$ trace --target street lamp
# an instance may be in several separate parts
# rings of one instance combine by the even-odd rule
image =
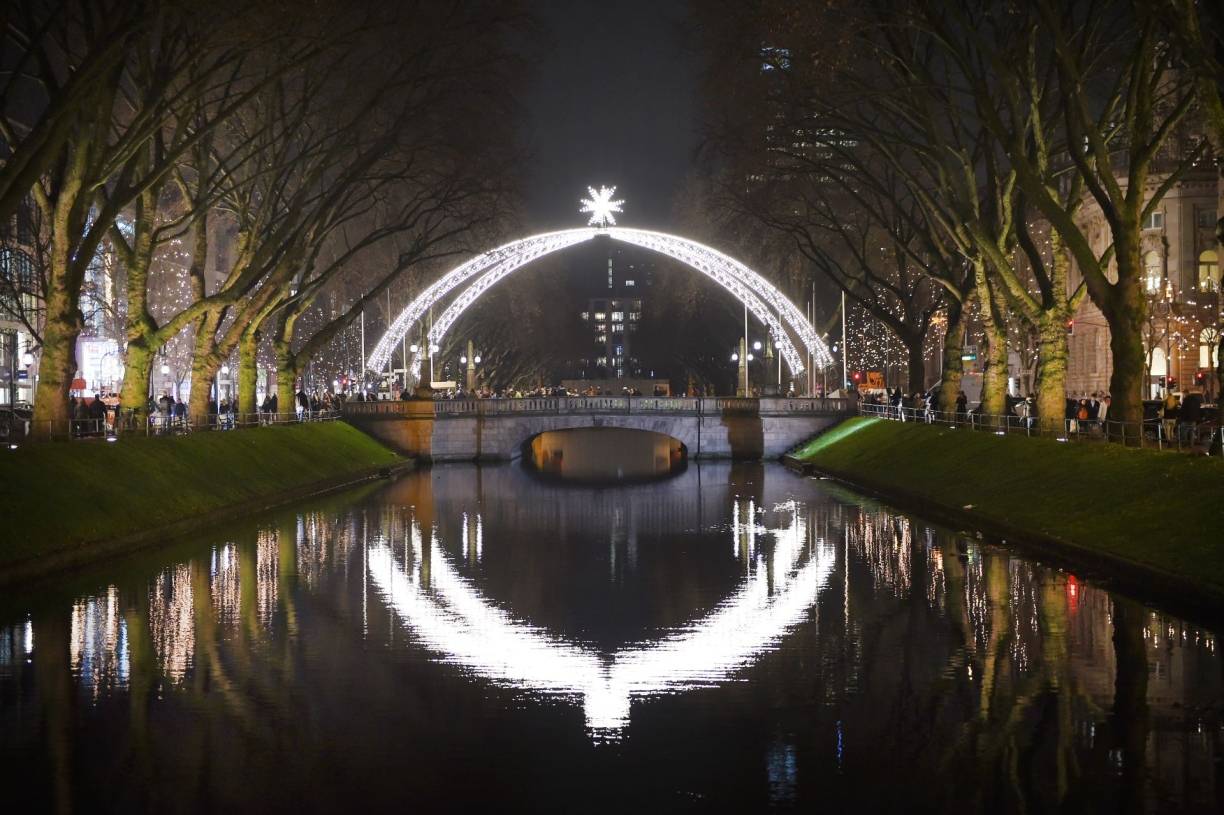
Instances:
[[[32,366],[34,361],[33,354],[28,350],[22,354],[22,365],[28,368]]]
[[[758,340],[753,342],[752,346],[754,351],[760,351],[762,347],[762,343]],[[752,356],[749,356],[750,361],[751,360]]]
[[[418,344],[414,343],[409,346],[410,353],[416,354],[419,350]]]

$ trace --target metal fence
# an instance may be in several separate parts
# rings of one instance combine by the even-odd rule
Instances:
[[[341,415],[339,410],[305,411],[298,413],[273,413],[259,412],[250,414],[222,413],[191,417],[164,413],[129,410],[123,411],[110,409],[103,418],[36,421],[13,412],[0,413],[0,440],[11,446],[36,441],[108,440],[113,441],[133,436],[183,435],[198,432],[235,430],[255,427],[337,420]]]
[[[1138,424],[1106,419],[1058,419],[1051,421],[1032,416],[982,414],[973,412],[959,413],[867,403],[861,403],[858,410],[861,415],[893,420],[946,426],[1006,435],[1053,438],[1065,442],[1116,442],[1127,446],[1184,452],[1207,453],[1218,429],[1211,421],[1193,424],[1153,419]]]

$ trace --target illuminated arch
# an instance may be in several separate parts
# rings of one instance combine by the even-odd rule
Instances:
[[[427,345],[438,344],[463,311],[500,280],[538,258],[590,240],[599,235],[654,251],[680,261],[709,277],[742,302],[759,321],[767,326],[793,376],[802,372],[805,367],[802,356],[791,339],[792,333],[821,366],[833,363],[828,349],[800,310],[763,277],[736,260],[710,247],[682,237],[656,232],[615,227],[597,228],[588,227],[541,234],[506,244],[469,260],[452,270],[426,289],[403,310],[374,349],[366,363],[370,371],[383,372],[396,347],[432,308],[469,281],[476,279],[454,299],[439,318],[435,320],[428,336]],[[417,349],[409,369],[417,372],[428,347]]]

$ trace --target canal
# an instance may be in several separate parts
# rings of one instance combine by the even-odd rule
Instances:
[[[438,466],[242,522],[0,601],[0,774],[7,803],[29,802],[31,811],[331,811],[365,809],[544,811],[820,809],[826,811],[1217,811],[1224,803],[1224,710],[1218,634],[1014,551],[924,522],[835,485],[770,464],[691,463],[669,479],[615,486],[563,483],[515,464]]]

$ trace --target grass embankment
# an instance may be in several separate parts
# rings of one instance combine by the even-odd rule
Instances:
[[[1134,565],[1171,579],[1171,585],[1191,587],[1213,602],[1224,602],[1224,460],[1127,448],[1116,445],[1069,443],[858,417],[843,423],[794,451],[795,460],[883,495],[947,512],[985,530],[1021,540],[1059,544],[1103,562]]]
[[[23,445],[16,450],[0,450],[0,569],[50,556],[59,560],[93,542],[109,541],[260,501],[392,465],[404,460],[346,423],[331,422],[171,437],[127,438],[113,444],[99,441]]]

